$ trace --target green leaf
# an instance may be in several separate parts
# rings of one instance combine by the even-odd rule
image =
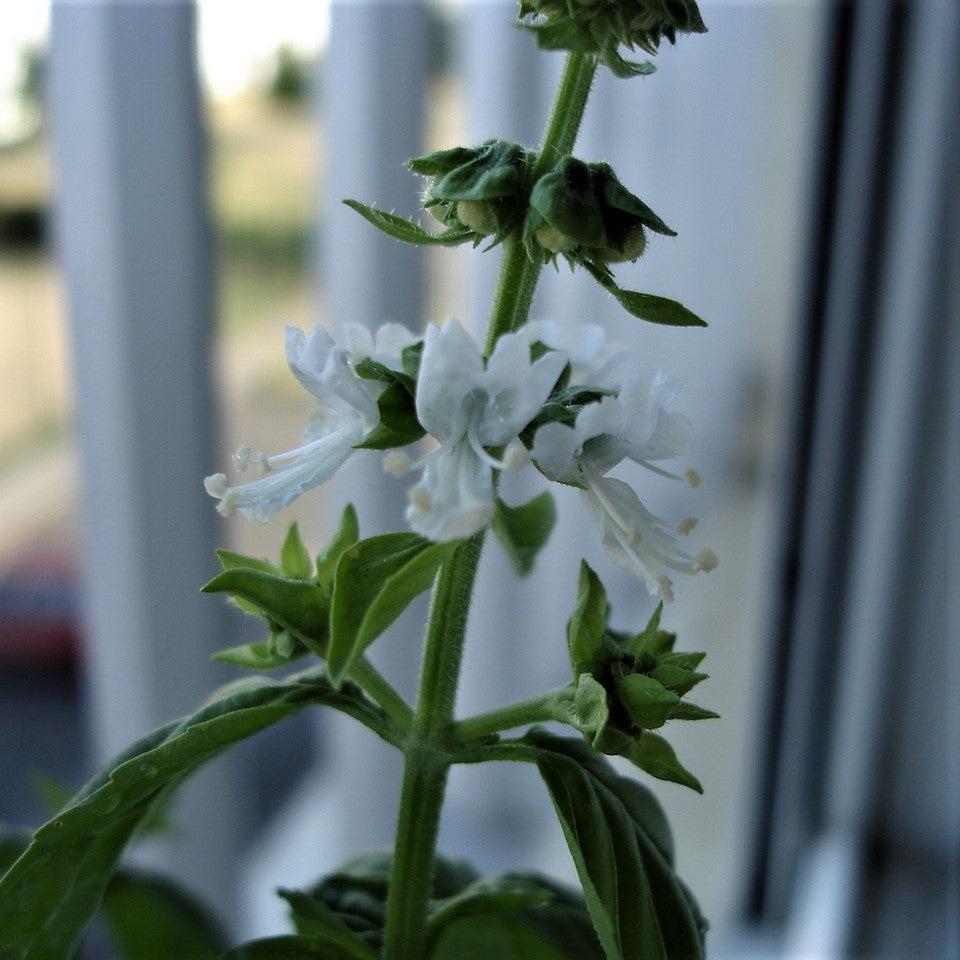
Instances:
[[[411,397],[415,394],[415,377],[403,371],[397,371],[371,357],[363,357],[354,368],[357,375],[365,379],[375,380],[388,384],[398,384],[404,387]]]
[[[589,53],[597,53],[597,44],[590,32],[584,29],[578,20],[571,18],[565,18],[553,22],[542,24],[519,24],[525,29],[534,34],[539,48],[545,50],[565,50]]]
[[[636,76],[644,76],[651,75],[657,71],[655,65],[649,61],[636,61],[625,59],[613,47],[609,47],[602,55],[602,61],[615,76],[621,79],[629,79]]]
[[[224,649],[214,654],[213,659],[219,662],[248,669],[265,670],[273,670],[290,665],[291,656],[280,655],[270,643],[257,642]]]
[[[584,673],[579,676],[573,702],[573,712],[568,721],[590,739],[594,747],[598,746],[598,739],[605,729],[609,720],[609,710],[605,688],[590,673]]]
[[[393,382],[378,396],[379,423],[356,447],[360,449],[386,449],[405,446],[418,440],[425,435],[425,431],[418,421],[413,396],[405,386],[398,382]]]
[[[398,738],[387,717],[352,685],[337,692],[320,671],[309,671],[276,683],[253,677],[229,686],[193,715],[165,726],[136,742],[86,785],[63,811],[37,831],[25,852],[0,881],[0,955],[6,960],[68,960],[86,923],[97,909],[106,886],[125,845],[172,784],[178,783],[214,755],[310,704],[324,704],[352,715],[392,743]]]
[[[582,264],[596,281],[611,293],[624,308],[634,316],[652,323],[671,326],[689,326],[706,327],[707,323],[678,302],[661,296],[625,290],[618,286],[609,271],[604,265],[583,259]]]
[[[634,782],[619,776],[582,742],[566,740],[534,729],[524,740],[534,748],[537,766],[548,789],[576,867],[593,923],[608,960],[702,960],[704,952],[699,928],[685,892],[672,869],[672,846],[663,814],[652,795]]]
[[[244,568],[258,570],[262,572],[280,575],[281,570],[273,564],[266,560],[248,556],[224,549],[217,549],[216,554],[224,571],[239,568]]]
[[[514,911],[529,907],[540,906],[552,900],[552,894],[528,878],[506,874],[508,875],[480,879],[452,897],[431,904],[427,927],[429,936],[434,936],[444,927],[458,919],[472,915]]]
[[[605,589],[599,578],[586,562],[582,560],[580,570],[577,603],[567,627],[568,645],[574,676],[578,677],[583,673],[592,673],[603,661],[606,648],[604,637],[604,632],[609,610]]]
[[[462,228],[453,228],[438,234],[430,233],[417,224],[400,216],[349,199],[342,202],[357,212],[380,231],[395,239],[408,243],[419,245],[456,246],[473,239],[473,231]]]
[[[183,890],[164,878],[140,872],[123,871],[118,873],[107,886],[101,910],[108,929],[124,960],[217,960],[227,945],[224,934],[205,909]]]
[[[680,702],[680,698],[674,693],[664,688],[657,680],[643,674],[635,673],[627,676],[617,682],[617,690],[620,700],[635,725],[649,729],[662,727]]]
[[[532,570],[537,553],[547,542],[557,519],[556,509],[552,495],[548,492],[544,492],[527,503],[516,507],[509,506],[498,497],[496,500],[492,528],[505,548],[518,574],[524,576]]]
[[[708,678],[707,674],[695,672],[684,667],[673,664],[661,662],[658,666],[651,670],[649,676],[656,680],[667,689],[682,697],[699,683]]]
[[[670,715],[670,720],[688,720],[715,719],[721,716],[717,713],[682,700],[673,710]]]
[[[466,148],[459,146],[408,159],[405,164],[413,172],[427,176],[436,176],[441,175],[471,160],[476,156],[478,151],[477,147]]]
[[[317,582],[328,594],[332,591],[335,572],[340,555],[360,540],[359,523],[355,508],[352,504],[348,504],[344,510],[337,529],[323,551],[318,555],[316,563],[317,571]]]
[[[416,596],[429,588],[440,565],[455,551],[462,541],[433,543],[412,533],[390,533],[360,541],[342,555],[336,570],[330,616],[330,642],[327,658],[331,679],[336,685],[346,676],[354,660],[399,617]]]
[[[293,522],[290,526],[286,537],[281,549],[281,567],[284,574],[288,577],[300,580],[310,580],[313,574],[313,567],[311,558],[300,536],[297,522]]]
[[[35,771],[30,774],[31,784],[35,793],[49,816],[56,814],[72,797],[75,791],[57,779],[39,771]]]
[[[331,908],[319,900],[303,892],[282,889],[277,892],[290,904],[293,922],[298,934],[314,938],[339,948],[347,955],[358,960],[376,960],[377,955],[371,947],[344,923]]]
[[[497,960],[576,960],[580,960],[580,956],[567,953],[537,930],[519,918],[508,914],[488,914],[480,916],[468,916],[448,925],[440,932],[427,956],[428,960],[467,960],[493,958]]]
[[[686,786],[702,794],[704,790],[698,779],[681,765],[671,745],[659,735],[644,731],[623,754],[628,759],[645,772],[658,779]]]
[[[264,614],[302,639],[311,649],[322,655],[327,632],[329,604],[326,592],[316,584],[289,579],[249,569],[238,568],[225,571],[203,587],[202,591],[208,593],[225,592],[254,604]]]
[[[297,935],[286,935],[253,941],[233,949],[222,955],[222,960],[357,960],[358,955],[330,941],[312,937]]]
[[[661,630],[660,626],[663,607],[662,601],[655,609],[643,631],[635,636],[628,646],[628,650],[638,657],[647,652],[658,656],[672,650],[676,640],[676,634]]]
[[[667,665],[679,667],[688,670],[695,670],[702,662],[705,658],[706,654],[703,652],[666,652],[658,656],[658,662],[662,665]]]
[[[677,236],[676,231],[672,230],[650,207],[624,187],[617,177],[613,169],[607,164],[595,164],[595,168],[599,174],[604,199],[609,206],[633,215],[639,218],[643,225],[656,232],[666,236]]]

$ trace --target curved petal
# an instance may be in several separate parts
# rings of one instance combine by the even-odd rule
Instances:
[[[406,514],[409,525],[416,533],[435,541],[447,541],[472,535],[485,527],[492,520],[494,497],[491,468],[480,459],[466,440],[439,449],[426,458],[422,480],[409,491],[410,504]]]
[[[579,473],[576,460],[579,450],[579,441],[575,430],[563,424],[554,422],[540,427],[536,432],[530,453],[530,457],[546,475],[552,479],[565,483],[579,482]]]
[[[484,387],[486,395],[478,430],[481,441],[488,446],[498,446],[508,442],[527,426],[544,404],[567,362],[566,354],[556,351],[548,352],[531,365],[528,341],[515,333],[500,338],[488,366]],[[504,341],[514,337],[501,354],[497,356]]]
[[[227,517],[237,509],[248,518],[261,523],[269,521],[279,509],[286,506],[306,491],[326,481],[343,465],[353,452],[353,446],[363,438],[363,430],[356,424],[325,435],[295,452],[286,466],[265,473],[262,477],[244,484],[227,487],[225,475],[214,475],[205,481],[206,491],[219,500],[218,510]],[[279,461],[283,459],[282,455],[273,459]]]
[[[643,505],[635,491],[625,482],[610,477],[591,482],[582,495],[591,518],[601,533],[604,550],[614,563],[637,576],[645,585],[650,593],[667,601],[672,600],[672,583],[666,574],[668,569],[687,574],[695,574],[701,569],[696,560],[680,548],[663,523]]]
[[[455,319],[450,319],[442,328],[431,324],[426,331],[416,390],[416,411],[420,424],[439,441],[456,440],[466,432],[467,414],[464,402],[468,395],[480,386],[484,372],[482,354],[472,338]]]

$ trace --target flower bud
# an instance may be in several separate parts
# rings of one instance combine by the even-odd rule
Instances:
[[[535,231],[535,237],[541,247],[553,253],[567,253],[576,246],[576,241],[562,233],[556,226],[548,224]]]
[[[490,202],[484,201],[462,200],[457,203],[456,212],[458,219],[466,226],[480,234],[487,235],[498,231],[498,223],[495,210]]]
[[[637,223],[630,229],[619,247],[613,246],[607,246],[602,249],[599,254],[600,259],[608,263],[615,263],[629,261],[634,262],[644,253],[646,246],[646,236],[643,226]]]

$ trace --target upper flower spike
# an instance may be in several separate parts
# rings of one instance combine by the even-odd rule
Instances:
[[[707,29],[700,14],[696,0],[520,0],[519,14],[523,26],[535,34],[539,46],[543,49],[561,49],[594,54],[618,77],[627,77],[651,73],[655,70],[650,62],[635,62],[624,59],[619,52],[619,47],[642,50],[651,55],[656,55],[663,38],[674,44],[677,33],[704,33]]]
[[[423,460],[423,477],[411,490],[407,519],[414,531],[435,540],[448,540],[471,535],[484,527],[491,519],[494,505],[492,470],[520,466],[527,460],[517,435],[530,423],[545,402],[567,362],[564,354],[552,350],[532,363],[529,333],[524,330],[501,337],[486,365],[479,347],[455,319],[441,328],[433,325],[427,329],[417,382],[416,407],[419,422],[441,445]],[[497,459],[485,448],[504,448],[502,459]]]
[[[675,458],[688,450],[692,428],[685,416],[667,411],[677,391],[678,381],[658,373],[629,383],[616,397],[605,397],[582,408],[572,427],[559,423],[547,423],[536,431],[531,457],[549,478],[580,487],[591,518],[601,532],[605,551],[616,564],[638,575],[653,595],[672,600],[672,583],[666,572],[670,570],[690,574],[714,568],[717,560],[709,550],[694,557],[682,550],[664,523],[646,508],[630,485],[604,475],[624,459],[629,459],[660,475],[681,479],[657,466],[658,461]]]
[[[356,446],[380,422],[376,396],[385,388],[382,383],[357,377],[352,364],[363,357],[372,355],[389,366],[399,366],[401,349],[417,339],[399,324],[389,324],[379,330],[375,340],[365,328],[352,324],[346,335],[355,352],[339,348],[319,324],[307,335],[294,327],[287,327],[285,333],[287,363],[295,377],[320,403],[306,426],[303,445],[287,452],[271,456],[261,454],[253,458],[267,472],[258,479],[234,486],[229,485],[225,474],[219,473],[206,478],[204,484],[208,493],[220,501],[217,508],[222,515],[231,516],[236,509],[254,521],[267,522],[279,510],[308,490],[326,481],[347,461]],[[239,470],[244,470],[251,459],[249,448],[242,448],[234,460]]]

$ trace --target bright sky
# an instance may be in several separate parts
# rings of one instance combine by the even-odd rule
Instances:
[[[240,90],[255,74],[257,66],[265,61],[282,43],[302,53],[313,53],[325,43],[328,29],[328,0],[279,0],[242,4],[232,0],[198,0],[200,63],[204,84],[216,96],[228,96]],[[0,19],[0,139],[13,133],[19,118],[14,94],[19,75],[20,51],[24,46],[44,44],[47,35],[49,16],[49,0],[14,0],[5,4]]]

